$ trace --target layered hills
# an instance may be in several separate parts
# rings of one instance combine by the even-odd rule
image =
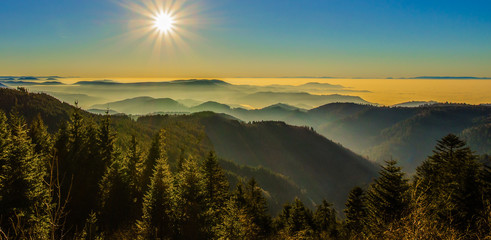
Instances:
[[[491,147],[487,139],[491,122],[491,107],[484,105],[445,104],[430,102],[412,102],[390,107],[384,107],[365,104],[347,103],[330,103],[308,110],[283,103],[279,103],[258,109],[233,108],[228,105],[211,101],[192,107],[187,107],[174,100],[171,107],[166,110],[165,103],[158,107],[143,103],[132,103],[135,107],[131,109],[127,109],[127,113],[137,114],[140,109],[145,109],[149,112],[175,112],[190,113],[202,111],[212,111],[218,113],[224,113],[247,122],[260,121],[281,121],[294,125],[311,127],[324,136],[376,162],[382,162],[389,159],[398,159],[407,172],[412,172],[431,152],[431,146],[439,139],[449,133],[454,133],[469,141],[469,145],[480,154],[491,154]],[[120,102],[107,104],[112,110],[124,110],[123,106],[118,109]],[[139,97],[131,101],[141,101]],[[148,101],[161,101],[155,99],[151,99]]]
[[[282,204],[298,196],[311,206],[325,198],[341,208],[350,189],[357,185],[366,185],[376,174],[377,167],[362,157],[314,132],[311,128],[293,126],[280,122],[270,121],[247,123],[228,115],[209,112],[202,112],[188,115],[154,115],[142,116],[137,119],[122,115],[114,115],[111,119],[113,128],[118,131],[122,149],[130,137],[135,135],[140,142],[149,143],[156,132],[160,129],[165,129],[167,153],[171,167],[175,168],[179,159],[188,156],[204,156],[210,150],[216,151],[232,182],[255,177],[263,188],[274,210],[279,210]],[[0,89],[0,109],[7,113],[15,111],[24,116],[29,123],[39,113],[45,120],[50,132],[56,133],[60,122],[68,120],[75,107],[60,101],[46,94],[38,94],[9,89]],[[103,116],[82,111],[85,117],[96,122]],[[283,109],[288,109],[300,112],[304,111],[279,105]]]

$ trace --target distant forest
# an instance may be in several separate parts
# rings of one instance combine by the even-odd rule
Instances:
[[[274,217],[269,210],[267,194],[254,178],[245,179],[229,177],[214,151],[203,152],[199,145],[204,143],[192,137],[170,138],[165,132],[188,128],[199,135],[203,130],[191,125],[170,127],[159,130],[147,141],[139,129],[127,129],[131,125],[120,124],[116,127],[110,123],[118,116],[88,114],[76,107],[67,120],[55,123],[52,117],[60,110],[48,105],[44,116],[16,103],[4,103],[11,107],[9,112],[0,111],[0,235],[2,239],[491,239],[491,170],[488,156],[478,156],[456,135],[450,134],[439,140],[434,147],[433,154],[420,164],[412,178],[406,175],[395,160],[387,160],[369,186],[353,187],[343,209],[335,209],[328,198],[312,207],[299,197],[286,202]],[[117,133],[124,130],[124,136]]]

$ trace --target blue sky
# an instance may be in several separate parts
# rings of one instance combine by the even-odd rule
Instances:
[[[165,46],[156,54],[153,46],[142,44],[145,39],[130,41],[126,39],[131,31],[128,22],[137,17],[135,13],[121,6],[117,0],[65,0],[61,1],[45,0],[1,0],[0,7],[0,75],[50,75],[135,77],[140,76],[171,77],[267,77],[290,76],[388,77],[401,77],[425,75],[491,76],[491,1],[372,1],[350,0],[300,1],[286,0],[192,0],[200,9],[196,16],[207,23],[198,27],[188,26],[193,35],[185,40],[186,49],[175,46]]]

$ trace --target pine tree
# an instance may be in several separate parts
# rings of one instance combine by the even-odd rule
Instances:
[[[225,240],[238,239],[249,240],[253,240],[260,239],[260,236],[257,234],[260,232],[260,228],[254,223],[252,218],[246,213],[245,209],[239,208],[235,198],[231,197],[226,203],[226,210],[221,223],[216,226],[214,230],[216,239]]]
[[[175,236],[174,222],[175,222],[174,212],[175,208],[174,189],[174,180],[168,166],[166,159],[161,158],[157,160],[153,174],[151,178],[151,183],[147,192],[144,198],[143,207],[143,216],[141,221],[138,221],[137,225],[139,232],[139,239],[167,239]]]
[[[114,161],[108,168],[103,178],[102,178],[100,186],[101,190],[101,223],[106,234],[110,234],[119,229],[129,228],[128,227],[132,218],[130,209],[132,208],[133,204],[130,194],[130,187],[128,181],[128,177],[125,173],[122,164],[119,159]]]
[[[104,165],[105,166],[109,166],[111,163],[114,156],[113,157],[114,151],[114,147],[115,135],[112,131],[110,125],[110,116],[106,111],[106,115],[103,118],[99,126],[97,133],[97,143],[100,156],[100,159]]]
[[[153,170],[157,160],[161,158],[167,158],[165,151],[165,131],[166,130],[162,129],[155,135],[152,141],[147,157],[144,162],[143,167],[144,167],[142,175],[142,185],[144,192],[148,189],[148,184],[149,186],[151,175],[152,177]]]
[[[206,221],[205,188],[203,175],[199,168],[197,162],[191,159],[184,162],[182,171],[177,175],[177,208],[178,226],[180,239],[205,239],[209,236],[206,236],[207,230],[205,225]]]
[[[268,215],[267,203],[266,199],[263,195],[262,190],[258,185],[254,178],[251,178],[249,182],[246,184],[244,194],[245,207],[247,214],[252,217],[254,223],[258,226],[260,230],[259,235],[261,237],[265,237],[269,235],[271,231],[271,218],[269,214]]]
[[[319,233],[321,239],[327,239],[336,238],[338,235],[338,225],[337,221],[336,212],[331,203],[329,203],[324,199],[321,204],[318,205],[314,214],[314,221],[316,229]]]
[[[482,194],[480,190],[481,183],[479,179],[480,172],[482,172],[483,166],[479,163],[477,158],[466,144],[466,143],[453,134],[450,134],[439,140],[432,155],[425,160],[417,169],[416,177],[414,182],[419,194],[423,197],[425,203],[429,208],[432,215],[437,217],[439,222],[449,223],[463,232],[470,230],[468,229],[476,230],[476,222],[483,210]]]
[[[130,209],[131,214],[135,219],[137,216],[141,216],[141,206],[143,195],[143,190],[141,181],[142,171],[142,161],[138,144],[134,136],[133,135],[129,148],[129,152],[126,158],[124,169],[128,180],[130,194],[132,205]]]
[[[67,206],[68,215],[67,220],[67,225],[72,226],[78,229],[82,229],[84,224],[90,213],[96,209],[100,205],[99,194],[99,183],[104,173],[105,169],[101,156],[97,136],[97,126],[92,122],[83,117],[80,108],[76,108],[72,115],[68,124],[66,133],[62,132],[58,137],[68,137],[68,142],[64,139],[58,139],[56,145],[56,152],[64,158],[59,158],[60,168],[62,176],[63,199],[69,198],[69,202]],[[67,148],[66,152],[64,152],[63,148]],[[67,144],[65,146],[61,145],[63,143]]]
[[[52,152],[52,142],[51,137],[47,131],[47,128],[44,123],[39,113],[33,120],[30,126],[29,135],[35,147],[34,148],[36,153],[46,158],[50,158],[50,156]]]
[[[354,187],[350,192],[348,196],[348,199],[346,203],[346,209],[344,210],[346,218],[345,223],[346,231],[349,236],[357,235],[365,230],[365,223],[367,216],[367,211],[365,203],[365,194],[362,188],[358,187]]]
[[[0,110],[0,190],[1,192],[4,187],[4,180],[3,180],[7,170],[6,168],[6,164],[8,160],[10,147],[11,143],[11,133],[10,129],[8,125],[7,119],[3,111]],[[0,202],[2,197],[0,194]]]
[[[284,215],[279,218],[283,218],[284,224],[283,230],[280,230],[280,234],[282,237],[289,238],[301,239],[312,238],[314,237],[314,223],[312,211],[305,206],[297,197],[292,204],[285,206],[283,213]]]
[[[7,149],[2,149],[3,155],[6,156],[2,169],[0,196],[1,201],[0,204],[1,227],[5,233],[13,238],[31,238],[40,239],[47,238],[49,227],[47,221],[48,221],[47,208],[50,208],[49,191],[43,180],[45,176],[46,172],[44,165],[34,152],[34,146],[29,137],[26,122],[15,112],[10,115],[10,144],[7,144]]]
[[[225,205],[229,197],[228,194],[229,186],[228,181],[226,177],[224,172],[219,165],[216,156],[213,152],[210,152],[208,156],[205,160],[203,164],[204,190],[204,199],[206,206],[207,210],[207,220],[208,220],[206,224],[208,233],[213,236],[213,228],[222,221],[222,218],[225,211]]]
[[[386,162],[386,164],[379,173],[380,176],[372,183],[368,191],[367,196],[368,224],[370,225],[370,230],[376,232],[383,229],[392,223],[403,217],[407,210],[409,205],[409,197],[408,193],[409,187],[408,180],[404,177],[404,173],[402,172],[400,167],[396,166],[397,162],[392,160]]]

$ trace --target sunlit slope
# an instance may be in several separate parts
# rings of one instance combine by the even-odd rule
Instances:
[[[161,128],[165,128],[165,145],[166,153],[171,168],[175,169],[179,158],[192,156],[196,158],[203,159],[213,147],[206,134],[198,118],[191,118],[187,116],[152,116],[144,117],[139,121],[135,121],[124,115],[112,115],[111,124],[118,134],[117,146],[122,150],[127,149],[126,145],[134,135],[141,146],[149,146],[154,134]],[[16,111],[29,122],[38,114],[42,116],[51,133],[56,133],[60,127],[60,123],[68,121],[76,107],[61,102],[57,99],[48,95],[24,92],[11,89],[0,89],[0,110],[6,112]],[[297,197],[309,203],[308,199],[298,186],[287,177],[269,169],[252,167],[238,164],[221,159],[220,161],[226,171],[230,181],[234,184],[241,180],[247,180],[253,176],[267,194],[271,212],[275,214],[281,209],[283,203],[288,202]],[[80,110],[86,121],[98,122],[102,116]],[[144,155],[148,149],[141,149]]]
[[[301,187],[307,190],[307,194],[316,202],[323,198],[327,198],[339,207],[343,206],[346,195],[353,186],[367,184],[376,175],[376,167],[364,158],[314,132],[310,128],[290,126],[282,122],[256,122],[249,124],[235,120],[224,118],[218,115],[209,113],[204,116],[201,121],[204,125],[207,134],[219,155],[245,165],[256,166],[263,166],[288,176]]]

